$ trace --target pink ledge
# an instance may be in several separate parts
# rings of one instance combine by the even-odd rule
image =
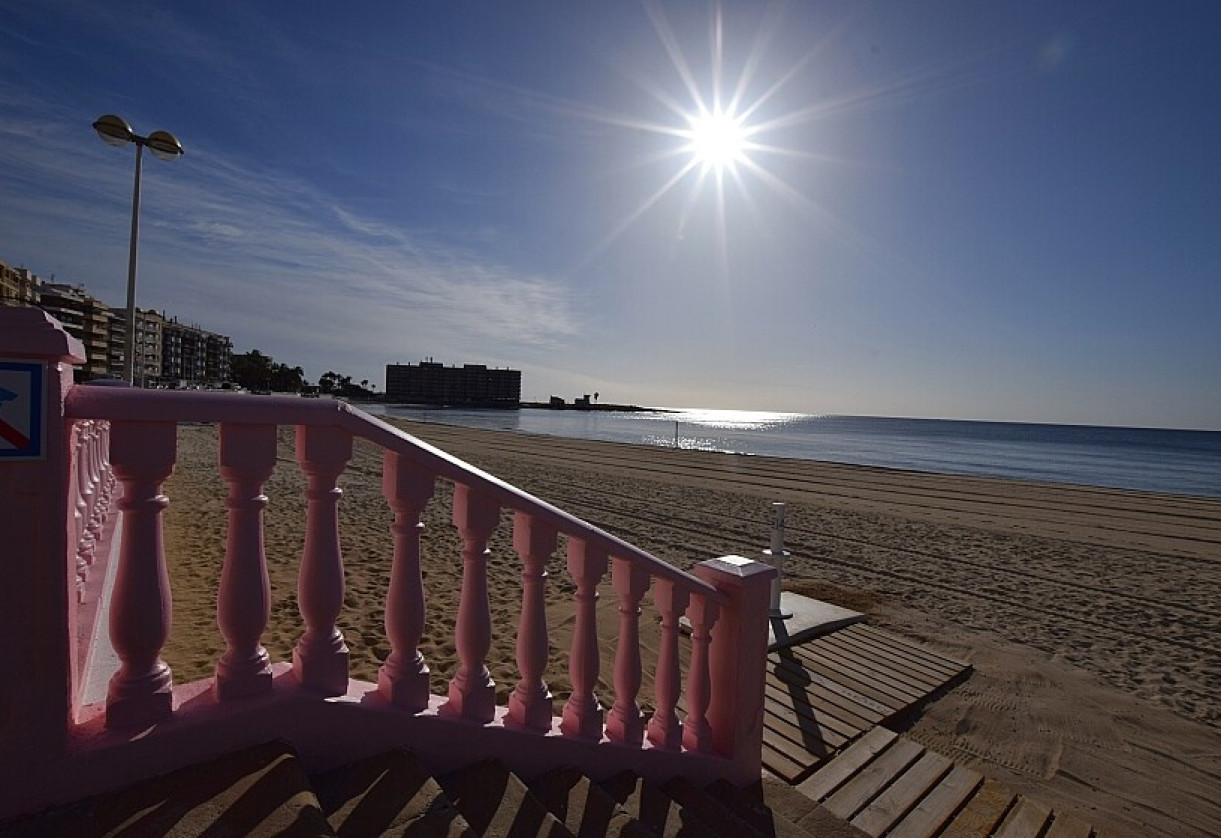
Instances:
[[[547,733],[520,731],[506,725],[507,707],[497,707],[493,721],[482,725],[439,713],[446,697],[432,695],[427,709],[415,714],[394,707],[381,696],[375,683],[352,679],[345,694],[326,698],[299,685],[289,663],[276,663],[272,691],[264,696],[218,703],[210,678],[175,687],[173,717],[142,729],[122,731],[104,728],[105,706],[97,703],[81,709],[81,722],[72,729],[67,755],[21,785],[25,810],[95,794],[267,740],[282,739],[293,743],[310,772],[323,771],[395,748],[407,748],[419,755],[434,773],[445,773],[485,758],[498,758],[528,779],[559,765],[573,765],[599,780],[629,769],[660,783],[679,774],[701,785],[725,776],[727,760],[718,756],[662,751],[647,743],[637,748],[608,741],[582,741],[562,736],[558,716]],[[0,801],[11,808],[14,787],[0,788]]]

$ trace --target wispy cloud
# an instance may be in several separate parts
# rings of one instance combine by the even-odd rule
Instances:
[[[361,374],[370,376],[386,355],[455,354],[454,361],[484,359],[510,361],[518,352],[557,349],[578,331],[578,311],[560,279],[512,268],[479,240],[462,247],[357,212],[301,177],[266,167],[252,168],[224,157],[216,149],[191,147],[182,159],[166,165],[148,158],[145,167],[140,269],[142,302],[234,336],[240,350],[254,344],[299,363],[364,364]],[[79,115],[45,102],[22,101],[21,93],[0,87],[0,216],[6,233],[0,247],[15,248],[22,239],[56,237],[62,260],[56,268],[108,300],[120,301],[133,161],[93,139]]]

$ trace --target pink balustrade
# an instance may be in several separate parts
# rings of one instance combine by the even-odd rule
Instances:
[[[0,785],[0,816],[69,800],[274,736],[291,740],[312,767],[326,768],[390,747],[412,747],[440,772],[488,755],[530,775],[566,763],[601,777],[628,768],[658,780],[681,774],[699,782],[724,777],[743,785],[759,777],[770,567],[733,556],[705,561],[690,574],[341,402],[72,384],[72,365],[83,362],[83,348],[53,320],[34,309],[0,309],[0,358],[36,359],[45,365],[46,456],[42,460],[0,462],[0,520],[11,549],[0,599],[0,674],[0,762],[9,781]],[[175,686],[161,654],[172,620],[172,598],[162,541],[163,483],[173,468],[178,422],[219,423],[219,470],[227,486],[228,532],[216,617],[227,646],[210,680]],[[345,594],[338,515],[341,476],[357,436],[384,449],[383,493],[394,516],[392,573],[385,601],[385,628],[391,651],[373,684],[349,678],[347,647],[337,623]],[[307,479],[306,540],[299,573],[298,600],[303,629],[290,663],[273,663],[260,641],[269,621],[270,594],[262,534],[263,488],[276,462],[276,427],[296,426],[297,461]],[[453,483],[453,522],[461,537],[462,586],[455,633],[458,667],[445,696],[429,694],[429,666],[418,647],[428,608],[420,568],[420,520],[439,479]],[[514,512],[513,544],[521,560],[521,607],[516,646],[517,681],[506,706],[498,706],[487,660],[493,631],[487,591],[487,546],[505,508]],[[545,598],[546,566],[563,534],[568,541],[567,569],[575,585],[575,619],[568,673],[574,690],[557,708],[545,680],[549,643]],[[101,702],[86,702],[83,661],[91,655],[100,586],[90,580],[109,569],[113,580],[107,633],[118,661]],[[642,660],[639,637],[642,603],[649,591],[662,622],[651,718],[641,711]],[[618,637],[598,638],[597,597],[608,576],[618,616]],[[596,694],[601,644],[614,643],[613,704],[603,708]],[[684,683],[680,657],[680,616],[691,622],[690,658]],[[118,502],[117,545],[108,544]]]

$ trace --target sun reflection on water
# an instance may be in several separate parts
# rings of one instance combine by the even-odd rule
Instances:
[[[805,414],[778,412],[696,408],[682,408],[671,411],[675,421],[680,423],[727,430],[759,430],[778,427],[809,417]]]

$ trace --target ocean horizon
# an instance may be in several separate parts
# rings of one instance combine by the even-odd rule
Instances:
[[[638,444],[752,456],[769,456],[934,473],[993,477],[1221,498],[1221,431],[1025,423],[943,419],[920,419],[691,408],[649,408],[640,412],[554,410],[533,407],[511,410],[440,408],[377,404],[360,406],[370,412],[406,420],[570,438]]]

